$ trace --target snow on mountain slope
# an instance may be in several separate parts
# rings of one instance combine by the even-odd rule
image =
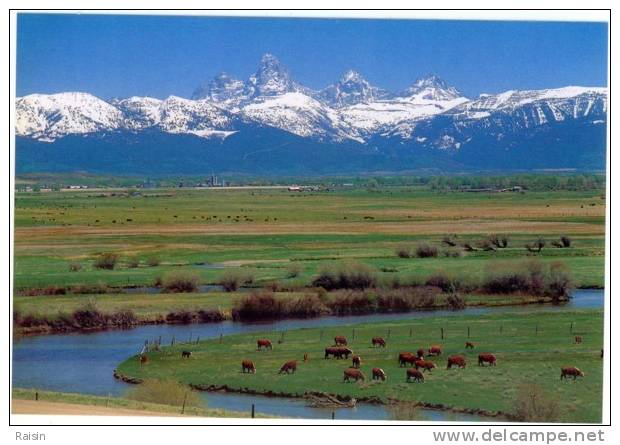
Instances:
[[[52,141],[57,138],[69,134],[82,134],[115,129],[121,127],[123,122],[123,114],[114,106],[87,93],[69,92],[49,95],[34,94],[19,98],[16,102],[16,134],[22,136],[28,136],[42,140]]]
[[[233,126],[234,116],[229,112],[213,104],[206,100],[195,101],[174,96],[171,96],[161,103],[159,108],[160,118],[158,125],[164,132],[176,134],[194,134],[201,137],[218,136],[226,136],[234,132]]]
[[[399,94],[388,99],[350,106],[341,110],[344,121],[357,130],[360,136],[367,137],[377,132],[388,131],[397,126],[401,128],[404,137],[410,137],[415,127],[415,121],[447,111],[469,100],[453,87],[449,86],[435,75],[417,80],[410,88]]]
[[[387,97],[390,93],[372,85],[359,73],[352,70],[345,72],[339,81],[335,84],[331,85],[317,93],[315,97],[325,102],[329,105],[336,108],[371,102]]]
[[[303,137],[314,137],[320,139],[328,139],[338,140],[351,139],[358,140],[350,134],[350,130],[342,120],[337,112],[311,97],[299,92],[290,92],[271,98],[265,98],[247,105],[241,109],[241,115],[249,120],[284,130]]]
[[[133,129],[137,130],[150,127],[159,123],[161,118],[160,109],[163,101],[159,99],[148,97],[140,97],[134,96],[129,98],[115,101],[111,103],[124,113],[124,128]]]

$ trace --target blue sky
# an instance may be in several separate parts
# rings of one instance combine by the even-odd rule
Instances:
[[[537,89],[570,85],[607,86],[607,23],[537,22],[303,19],[93,15],[18,14],[17,22],[17,95],[71,91],[86,91],[104,99],[137,95],[164,98],[170,95],[189,97],[196,87],[222,71],[243,79],[255,71],[261,55],[268,52],[277,56],[290,70],[294,78],[308,87],[319,89],[335,81],[349,68],[360,71],[371,83],[389,90],[399,90],[407,87],[418,77],[430,73],[438,75],[470,96],[514,89]]]

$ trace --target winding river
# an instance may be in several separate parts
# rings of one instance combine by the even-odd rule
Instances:
[[[209,324],[175,325],[155,325],[143,326],[128,330],[115,330],[90,333],[75,333],[55,335],[27,336],[16,339],[13,344],[13,359],[12,378],[14,387],[66,392],[119,396],[127,389],[127,385],[113,378],[113,369],[123,360],[129,356],[137,353],[146,339],[152,340],[161,337],[164,344],[174,338],[184,340],[190,338],[208,339],[225,335],[271,330],[291,330],[296,328],[345,325],[351,324],[427,317],[469,315],[506,312],[561,311],[583,308],[602,308],[604,304],[604,290],[576,290],[570,302],[560,305],[543,304],[539,305],[493,307],[473,307],[460,311],[443,311],[415,312],[400,314],[376,314],[364,316],[336,317],[331,316],[304,320],[284,320],[267,323],[240,323],[228,322]],[[205,393],[209,408],[221,408],[239,411],[248,411],[253,403],[257,412],[276,416],[321,419],[331,418],[332,410],[306,407],[304,400],[226,393]],[[358,404],[356,408],[337,409],[336,419],[383,420],[388,418],[388,411],[382,405]],[[455,414],[422,409],[424,419],[440,421],[484,421],[483,417],[466,414]]]

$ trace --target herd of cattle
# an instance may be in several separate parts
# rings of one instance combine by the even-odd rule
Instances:
[[[406,367],[406,382],[424,382],[424,372],[431,372],[436,368],[436,364],[426,358],[442,355],[442,347],[438,345],[432,345],[426,350],[422,348],[418,349],[415,354],[411,352],[401,352],[398,357],[399,367]],[[347,338],[337,335],[334,339],[334,345],[324,348],[324,360],[332,357],[336,359],[347,359],[351,356],[352,363],[351,367],[343,371],[343,382],[357,381],[365,381],[365,376],[361,370],[362,362],[361,356],[355,355],[348,345]],[[568,366],[561,368],[560,379],[584,377],[584,373],[576,367]],[[497,366],[497,357],[491,353],[479,353],[478,358],[478,366]],[[452,355],[447,358],[447,370],[453,367],[466,368],[466,361],[464,355]],[[297,369],[297,360],[291,360],[283,364],[279,370],[279,374],[295,373]],[[254,362],[250,360],[243,360],[241,366],[242,373],[256,373],[256,367]],[[383,369],[374,366],[372,370],[372,380],[386,381],[387,376]],[[258,350],[273,348],[272,342],[267,339],[260,339],[256,341]],[[386,347],[386,340],[381,337],[374,337],[371,342],[373,347]],[[465,343],[465,349],[474,349],[475,345],[469,341]],[[307,352],[304,356],[304,361],[308,360]],[[575,340],[580,343],[581,338]]]
[[[399,367],[406,367],[406,382],[424,382],[423,372],[431,371],[436,368],[436,364],[426,358],[442,355],[442,347],[438,345],[432,345],[426,350],[422,348],[418,349],[415,354],[411,352],[400,352],[398,358]],[[365,381],[365,376],[361,370],[362,362],[361,356],[355,355],[348,345],[347,339],[343,336],[335,336],[333,345],[324,349],[324,360],[332,357],[336,359],[352,359],[352,366],[343,372],[343,382],[358,381]],[[560,379],[584,377],[584,373],[576,367],[567,366],[561,368]],[[491,353],[479,353],[478,358],[478,366],[497,366],[497,357]],[[465,368],[467,363],[463,355],[452,355],[447,358],[447,370],[453,367]],[[279,370],[279,374],[295,373],[297,369],[297,360],[290,360],[283,364]],[[241,372],[256,374],[255,362],[249,360],[243,360],[241,364]],[[372,380],[386,381],[387,376],[383,369],[374,366],[372,370]],[[273,349],[272,342],[268,339],[257,339],[257,350]],[[385,348],[387,344],[383,337],[373,337],[371,342],[373,347],[381,347]],[[140,365],[147,363],[149,358],[144,354],[139,354]],[[185,350],[181,354],[181,358],[191,358],[192,352]],[[469,341],[465,343],[465,349],[474,349],[475,345]],[[575,343],[581,343],[583,339],[579,336],[575,336]],[[302,358],[305,363],[308,359],[308,355],[306,352]],[[601,359],[603,354],[601,349]]]

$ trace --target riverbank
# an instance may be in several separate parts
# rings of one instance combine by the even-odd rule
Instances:
[[[87,415],[110,416],[174,416],[223,417],[246,418],[250,417],[249,413],[216,409],[189,407],[182,408],[174,406],[142,402],[116,397],[102,397],[84,394],[66,393],[15,388],[12,392],[12,398],[11,413],[16,414],[49,415]],[[268,417],[262,415],[258,417]]]
[[[233,302],[247,293],[239,292],[227,294],[206,294],[100,295],[94,296],[72,295],[37,297],[15,297],[15,305],[18,309],[14,318],[13,335],[40,335],[79,332],[91,332],[112,329],[130,329],[140,326],[166,324],[216,323],[233,320],[231,311]],[[463,297],[464,307],[492,307],[552,304],[554,300],[550,297],[518,294],[506,295],[470,294]],[[339,314],[329,313],[316,314],[317,316],[334,315],[366,315],[374,313],[400,313],[437,311],[455,308],[447,302],[448,294],[438,293],[432,302],[412,311],[395,308],[388,310],[376,308],[370,311]],[[280,300],[290,300],[304,296],[302,292],[277,292],[273,294]],[[100,313],[85,314],[78,320],[70,313],[85,309],[85,299],[90,308]],[[298,319],[301,317],[279,317],[272,319]],[[169,312],[158,312],[163,309]]]
[[[174,379],[201,389],[223,389],[250,394],[263,394],[284,397],[303,397],[310,389],[342,398],[354,398],[359,401],[380,401],[384,403],[394,400],[419,403],[423,407],[451,410],[455,412],[511,415],[523,385],[535,384],[545,400],[553,400],[559,407],[560,417],[555,421],[572,422],[600,422],[602,389],[602,310],[577,310],[573,312],[544,312],[533,314],[514,313],[416,319],[352,325],[348,326],[293,330],[279,333],[268,332],[229,336],[214,340],[163,348],[162,352],[148,354],[149,363],[141,366],[134,356],[117,365],[117,373],[135,382],[147,378]],[[398,352],[414,350],[432,344],[441,344],[444,350],[443,355],[431,359],[438,367],[433,372],[425,373],[426,381],[422,383],[406,383],[405,369],[398,366]],[[351,349],[362,357],[362,368],[367,380],[359,383],[343,383],[342,373],[350,364],[349,360],[323,360],[323,348],[333,342],[334,335],[347,335]],[[588,376],[575,382],[560,382],[558,378],[560,367],[568,365],[578,366]],[[475,367],[477,354],[482,351],[495,353],[498,363],[496,367]],[[464,355],[469,366],[464,369],[446,370],[446,357],[453,354]],[[298,359],[298,372],[290,375],[277,374],[283,362]],[[270,337],[274,344],[273,351],[256,351],[256,338]],[[253,360],[256,364],[257,374],[242,374],[239,369],[241,359]],[[386,382],[371,381],[371,367],[381,367],[388,376]],[[370,339],[378,334],[387,339],[388,348],[372,348]],[[464,344],[467,339],[477,345],[473,352],[465,349]],[[181,360],[181,349],[193,352],[191,359]],[[586,339],[580,345],[574,344],[574,333]],[[308,362],[302,362],[303,354],[308,354]]]

